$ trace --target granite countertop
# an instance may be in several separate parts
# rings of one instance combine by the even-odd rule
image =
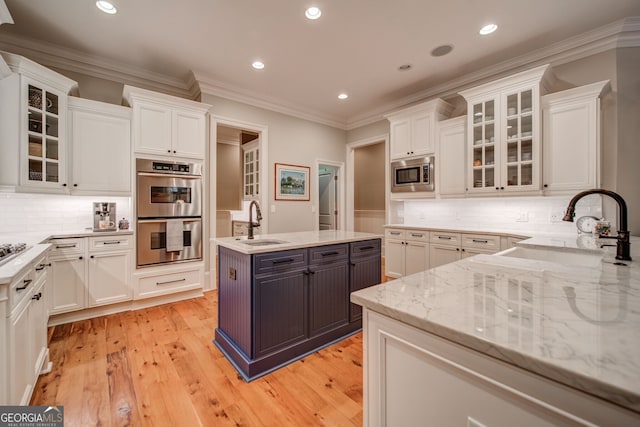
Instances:
[[[0,243],[26,243],[29,248],[0,267],[0,285],[7,284],[11,282],[15,276],[21,273],[25,267],[29,265],[34,260],[44,251],[48,250],[50,245],[46,244],[47,240],[58,238],[69,238],[92,237],[122,235],[133,235],[133,230],[105,231],[94,231],[91,229],[82,229],[75,231],[68,231],[64,232],[56,231],[27,232],[19,233],[0,233]]]
[[[544,237],[539,236],[519,243],[520,247],[492,255],[479,255],[352,293],[350,300],[369,309],[534,373],[630,409],[640,413],[640,238],[631,238],[632,261],[625,261],[623,266],[614,264],[615,248],[599,249],[597,240],[590,236]],[[506,256],[524,248],[560,262],[554,262]],[[560,260],[559,251],[566,257]]]
[[[246,236],[236,237],[211,238],[211,241],[221,246],[246,254],[254,254],[326,245],[359,241],[378,238],[382,239],[383,236],[376,234],[339,230],[324,230],[322,231],[313,231],[286,233],[262,234],[258,235],[252,240],[248,240]],[[266,241],[278,241],[281,243],[262,245],[259,243]],[[257,246],[250,246],[245,242],[256,242]]]

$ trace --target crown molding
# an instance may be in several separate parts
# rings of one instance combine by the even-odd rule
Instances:
[[[199,86],[201,94],[207,94],[220,97],[245,104],[314,122],[340,129],[346,130],[346,122],[338,120],[336,118],[325,115],[316,111],[306,110],[299,107],[274,98],[259,97],[245,89],[215,79],[205,74],[193,71],[193,76]]]
[[[403,106],[437,97],[450,97],[463,90],[524,68],[548,63],[555,66],[567,63],[609,50],[621,47],[640,47],[640,17],[629,17],[564,40],[511,59],[432,87],[379,107],[364,114],[357,116],[347,122],[347,131],[376,122],[383,119],[385,114]]]
[[[125,84],[133,86],[139,86],[185,98],[190,98],[192,94],[184,80],[174,77],[135,67],[112,60],[105,60],[54,44],[33,39],[7,34],[0,34],[0,49],[9,51],[26,57],[43,65],[58,68]]]

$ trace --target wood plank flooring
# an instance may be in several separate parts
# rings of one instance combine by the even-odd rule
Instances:
[[[361,332],[249,384],[244,381],[212,342],[217,320],[217,291],[210,291],[201,298],[56,326],[49,329],[49,345],[53,367],[52,372],[39,378],[32,400],[31,405],[64,405],[65,426],[302,426],[361,426],[363,421],[362,394],[362,337]]]

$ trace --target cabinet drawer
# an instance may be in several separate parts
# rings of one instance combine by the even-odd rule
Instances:
[[[46,261],[46,256],[43,256],[33,263],[33,267],[32,267],[34,274],[34,282],[39,280],[39,278],[45,274],[47,270],[47,269],[50,265],[51,264]]]
[[[374,256],[380,256],[381,250],[381,239],[373,239],[371,240],[355,242],[350,243],[350,255],[352,259],[357,258],[369,257]]]
[[[256,255],[254,257],[254,268],[255,274],[259,274],[289,270],[295,268],[301,268],[307,266],[307,253],[306,249],[296,249],[298,250],[282,251]]]
[[[430,234],[430,242],[440,244],[447,245],[460,246],[461,238],[461,234],[459,233],[444,232],[436,231],[432,231]]]
[[[89,251],[93,252],[127,249],[132,249],[133,245],[133,240],[132,236],[128,235],[126,236],[109,236],[93,237],[89,238]]]
[[[471,234],[462,234],[462,248],[474,248],[486,250],[495,251],[496,252],[500,250],[500,237],[498,236],[485,235]]]
[[[23,273],[12,282],[9,291],[9,309],[8,314],[25,299],[27,295],[31,295],[31,292],[35,284],[35,277],[34,270],[30,268]]]
[[[73,238],[71,239],[53,239],[48,242],[51,243],[52,247],[50,252],[50,256],[55,257],[59,257],[71,255],[83,254],[85,249],[85,238]]]
[[[385,238],[390,239],[404,239],[405,235],[405,230],[399,229],[386,229],[385,232]]]
[[[146,298],[171,293],[200,288],[203,286],[199,269],[189,270],[180,272],[143,277],[138,280],[138,294],[137,298]]]
[[[309,264],[317,264],[338,261],[343,260],[347,260],[349,256],[349,249],[348,244],[344,244],[328,245],[324,246],[309,248]]]
[[[405,239],[408,241],[418,241],[429,242],[430,234],[428,231],[420,230],[405,230]]]

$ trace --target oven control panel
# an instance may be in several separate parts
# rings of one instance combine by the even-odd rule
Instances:
[[[178,163],[153,162],[152,167],[154,171],[165,171],[185,173],[191,173],[190,164]]]

